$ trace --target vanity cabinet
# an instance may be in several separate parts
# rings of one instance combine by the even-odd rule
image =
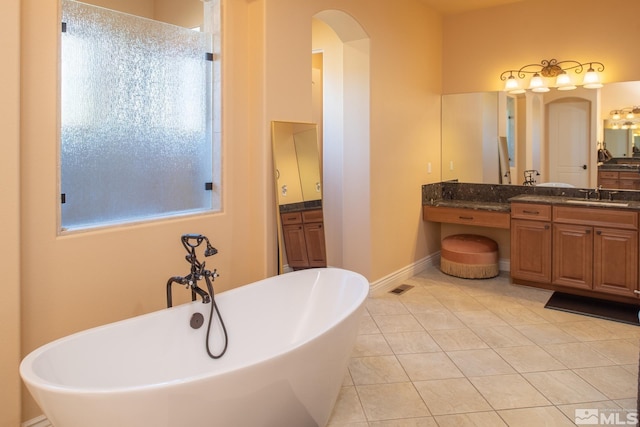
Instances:
[[[511,238],[511,274],[514,279],[549,289],[614,299],[620,297],[637,299],[639,254],[638,223],[638,213],[632,210],[523,203],[512,203]]]
[[[640,190],[640,174],[638,171],[622,170],[619,171],[615,170],[598,170],[598,185],[600,185],[604,188],[630,190]]]
[[[321,209],[314,209],[305,211],[281,213],[281,219],[283,232],[283,236],[288,265],[293,269],[297,269],[317,267],[326,267],[326,258],[325,241],[323,227],[323,218]]]
[[[511,203],[511,276],[518,279],[542,283],[551,283],[551,235],[551,205]]]
[[[555,206],[554,210],[553,263],[553,283],[560,285],[591,290],[614,295],[634,297],[638,286],[638,214],[634,211],[608,209]]]

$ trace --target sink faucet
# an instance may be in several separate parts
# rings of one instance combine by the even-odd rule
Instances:
[[[601,200],[601,195],[602,185],[600,185],[595,188],[594,192],[596,196],[597,200]]]
[[[216,269],[212,272],[205,269],[205,263],[198,260],[196,254],[195,249],[200,246],[203,242],[206,242],[206,248],[203,256],[208,257],[214,255],[218,252],[210,243],[207,237],[199,234],[186,234],[181,237],[182,244],[188,252],[185,258],[191,265],[191,269],[189,274],[185,276],[174,276],[169,279],[166,286],[167,298],[167,308],[172,307],[172,301],[171,284],[176,283],[183,285],[192,292],[192,301],[195,301],[198,294],[201,298],[204,304],[210,303],[211,298],[208,292],[197,286],[197,282],[202,279],[206,279],[208,288],[211,280],[219,276]]]

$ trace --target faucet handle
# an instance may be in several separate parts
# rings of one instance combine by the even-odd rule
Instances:
[[[587,189],[579,189],[579,193],[580,192],[584,194],[585,194],[585,199],[588,200],[590,195],[591,191]]]

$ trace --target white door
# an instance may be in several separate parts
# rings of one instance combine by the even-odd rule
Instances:
[[[575,100],[573,101],[562,101],[549,103],[547,107],[548,127],[548,171],[549,181],[571,184],[577,187],[585,188],[589,186],[589,177],[590,171],[588,170],[590,131],[589,121],[590,113],[590,102],[585,100]]]

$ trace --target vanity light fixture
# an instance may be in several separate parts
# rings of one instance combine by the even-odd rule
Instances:
[[[640,106],[636,105],[636,106],[613,110],[610,113],[612,120],[619,120],[624,117],[626,119],[630,120],[635,119],[636,115],[640,115]]]
[[[504,90],[512,94],[517,94],[526,92],[521,85],[521,81],[525,79],[528,75],[532,75],[528,88],[534,92],[547,92],[550,90],[545,78],[556,78],[554,86],[559,90],[572,90],[576,88],[576,84],[572,80],[567,71],[572,70],[577,74],[579,74],[586,70],[582,83],[583,87],[591,89],[603,87],[598,73],[604,71],[604,65],[599,62],[587,62],[583,63],[573,60],[557,61],[555,58],[550,60],[542,60],[540,64],[529,64],[524,66],[517,70],[507,70],[501,73],[500,79],[505,82],[505,86]]]

